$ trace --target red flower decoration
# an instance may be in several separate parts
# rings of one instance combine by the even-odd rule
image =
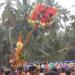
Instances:
[[[46,25],[47,21],[48,23],[51,16],[52,18],[55,14],[56,16],[57,9],[53,7],[49,7],[42,4],[38,4],[38,6],[37,4],[33,10],[32,14],[29,16],[31,16],[31,20],[35,22],[38,20],[40,22],[39,25],[40,23],[43,24],[43,26]]]

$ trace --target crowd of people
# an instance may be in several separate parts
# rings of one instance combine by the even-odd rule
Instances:
[[[24,64],[24,65],[19,67],[16,69],[13,67],[8,68],[10,69],[5,69],[2,67],[0,67],[0,75],[75,75],[75,63],[51,63],[37,64],[26,64],[28,63]]]

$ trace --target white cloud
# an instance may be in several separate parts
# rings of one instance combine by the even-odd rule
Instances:
[[[75,7],[72,6],[75,6],[75,0],[54,0],[57,2],[61,5],[62,5],[62,7],[66,8],[71,11],[71,14],[75,14]]]
[[[55,0],[60,3],[58,4],[61,4],[63,7],[70,8],[75,1],[73,0]]]
[[[4,3],[6,1],[4,0],[0,0],[0,3]]]
[[[5,5],[1,7],[0,10],[0,19],[2,14],[2,13],[4,10]]]

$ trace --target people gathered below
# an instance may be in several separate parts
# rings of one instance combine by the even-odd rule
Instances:
[[[24,64],[24,65],[19,67],[15,69],[16,68],[10,67],[10,68],[6,70],[2,67],[0,67],[0,75],[75,75],[75,63],[52,63],[48,64],[50,63],[47,63],[43,64],[30,64],[32,65],[28,64]],[[38,67],[38,65],[39,65],[39,66]]]

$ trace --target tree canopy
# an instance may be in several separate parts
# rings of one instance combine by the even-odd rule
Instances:
[[[49,6],[56,6],[54,7],[58,8],[58,12],[56,16],[54,18],[54,22],[51,27],[52,28],[48,28],[44,30],[44,31],[43,33],[43,29],[39,28],[38,30],[33,33],[30,39],[30,43],[28,45],[24,50],[24,55],[23,55],[25,60],[30,61],[34,61],[38,60],[37,61],[49,59],[47,60],[51,61],[60,60],[69,59],[73,59],[75,58],[73,53],[75,53],[75,46],[74,48],[75,44],[75,33],[74,35],[75,31],[75,15],[70,15],[70,11],[69,11],[65,8],[61,7],[63,6],[58,5],[57,1],[55,4],[55,0],[36,0],[32,5],[26,0],[22,0],[22,2],[18,1],[20,0],[15,0],[15,3],[17,3],[13,5],[13,0],[5,0],[5,2],[1,4],[0,5],[1,8],[5,3],[5,7],[3,12],[1,16],[1,19],[2,23],[0,25],[0,51],[1,51],[1,48],[2,50],[2,54],[1,53],[1,52],[0,53],[0,55],[2,55],[3,53],[3,60],[1,61],[7,61],[9,58],[10,53],[15,50],[16,44],[18,37],[18,36],[21,31],[22,40],[23,38],[23,44],[24,42],[25,41],[28,34],[32,29],[33,28],[31,24],[27,21],[27,17],[28,13],[36,3],[44,3]],[[69,26],[67,22],[71,22],[69,24]],[[14,6],[16,5],[16,7]],[[6,63],[7,65],[7,62]]]

